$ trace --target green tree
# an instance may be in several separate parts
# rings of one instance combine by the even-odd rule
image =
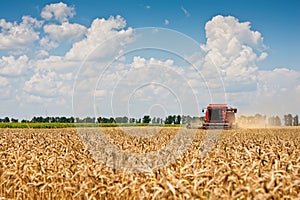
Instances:
[[[299,124],[298,115],[296,115],[293,119],[293,126],[298,126]]]
[[[163,119],[158,117],[157,120],[157,124],[163,124]]]
[[[70,117],[69,120],[70,123],[74,123],[75,121],[74,117]]]
[[[152,120],[151,119],[149,115],[145,115],[142,120],[143,123],[148,123]]]
[[[59,120],[60,123],[67,123],[68,122],[66,117],[60,117]]]
[[[175,124],[180,124],[181,122],[182,117],[179,115],[177,115],[175,122]]]
[[[86,123],[95,123],[96,118],[95,120],[95,118],[87,117],[83,119],[83,122]],[[65,120],[63,119],[62,119],[63,121]]]
[[[124,116],[125,117],[116,117],[115,119],[116,123],[128,123],[128,117]]]
[[[182,124],[186,124],[187,122],[187,116],[183,115],[182,118]]]
[[[135,123],[136,119],[135,121],[135,118],[130,118],[129,121],[129,123]]]
[[[277,116],[271,116],[273,117],[269,117],[268,121],[268,125],[273,126],[281,126],[281,121],[279,117]]]
[[[7,117],[5,117],[4,120],[4,122],[10,122],[10,119]]]
[[[156,117],[153,117],[152,120],[152,124],[156,124]]]
[[[31,123],[32,121],[33,123],[37,122],[37,120],[35,116],[31,119]]]
[[[175,116],[169,115],[170,116],[166,117],[165,122],[165,124],[174,124],[175,122],[175,120],[176,116],[174,115]]]
[[[111,119],[104,117],[98,117],[97,120],[98,123],[111,123]]]
[[[18,121],[18,119],[11,118],[11,122],[17,123]]]
[[[80,121],[82,120],[78,117],[75,118],[76,123],[82,122]],[[55,122],[54,120],[55,120],[53,116],[53,119],[52,117],[53,121],[51,120],[51,122]]]
[[[116,123],[115,119],[112,117],[110,117],[109,122],[110,123]]]
[[[293,122],[293,118],[291,114],[286,114],[288,115],[284,115],[284,120],[285,126],[292,126]]]

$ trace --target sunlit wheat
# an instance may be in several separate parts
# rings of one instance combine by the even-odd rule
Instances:
[[[172,199],[176,198],[183,199],[218,199],[222,198],[229,199],[291,199],[300,198],[300,128],[275,128],[273,129],[247,129],[225,130],[221,133],[220,137],[205,156],[199,154],[203,149],[203,143],[207,130],[198,130],[190,148],[179,158],[169,165],[151,172],[139,173],[127,173],[111,168],[100,162],[96,162],[91,155],[85,148],[78,135],[76,129],[0,129],[0,199],[141,199]],[[105,131],[111,142],[119,148],[131,152],[148,153],[163,147],[173,138],[178,128],[164,128],[158,134],[154,134],[148,137],[140,137],[145,128],[134,128],[133,134],[127,134],[116,128],[106,128]]]

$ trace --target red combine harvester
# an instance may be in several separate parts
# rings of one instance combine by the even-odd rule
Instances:
[[[237,112],[237,108],[230,108],[226,105],[228,104],[209,104],[206,109],[206,112],[203,108],[202,112],[205,112],[205,120],[201,128],[208,129],[227,129],[236,128],[235,117],[235,113]]]

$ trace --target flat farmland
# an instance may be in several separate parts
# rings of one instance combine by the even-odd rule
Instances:
[[[76,128],[46,129],[0,129],[0,199],[218,199],[222,198],[229,199],[300,199],[300,128],[266,128],[226,130],[220,132],[218,137],[210,137],[207,130],[185,130],[189,135],[189,131],[195,131],[195,136],[187,150],[172,163],[152,171],[128,173],[116,168],[112,168],[93,157],[82,142]],[[154,127],[137,127],[132,129],[135,134],[129,134],[117,128],[102,128],[103,132],[107,135],[113,145],[122,150],[137,153],[146,154],[157,150],[165,146],[177,133],[180,128],[163,128],[152,135]],[[142,137],[146,133],[151,135],[148,137]]]

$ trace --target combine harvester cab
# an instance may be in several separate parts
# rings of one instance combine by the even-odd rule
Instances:
[[[205,111],[203,108],[202,112],[205,112],[205,120],[202,126],[203,129],[229,129],[236,128],[237,126],[235,120],[235,113],[237,112],[237,108],[230,108],[226,105],[228,104],[209,104],[206,109]]]

